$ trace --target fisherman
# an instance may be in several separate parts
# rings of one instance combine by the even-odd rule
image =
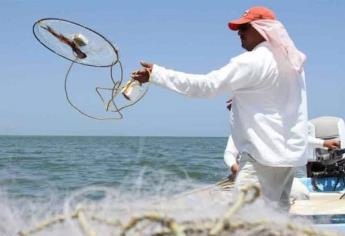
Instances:
[[[306,167],[306,165],[295,168],[295,177],[299,178],[303,178],[307,177],[307,165],[309,170],[312,165],[322,165],[316,161],[315,154],[315,149],[318,148],[331,150],[340,148],[340,142],[339,138],[329,139],[325,140],[320,138],[315,137],[315,128],[312,123],[308,122],[308,162]],[[240,186],[245,182],[251,181],[252,182],[256,182],[257,180],[255,177],[255,171],[252,165],[246,165],[240,168],[241,162],[241,156],[235,145],[233,141],[232,136],[229,136],[226,148],[224,154],[224,161],[226,165],[230,170],[230,174],[229,178],[234,179],[236,178],[239,171],[241,169],[241,178],[242,183],[236,183]]]
[[[190,74],[167,69],[156,64],[141,62],[142,68],[132,74],[132,78],[142,83],[151,82],[184,95],[195,97],[210,97],[224,94],[232,97],[232,110],[231,121],[233,142],[241,154],[243,160],[247,160],[252,162],[264,196],[268,201],[280,203],[284,208],[289,208],[289,196],[294,173],[294,167],[305,165],[307,161],[307,108],[305,79],[303,67],[306,57],[295,46],[282,23],[277,20],[274,13],[266,7],[252,7],[239,18],[228,23],[230,30],[237,31],[243,47],[247,51],[231,59],[229,63],[219,69],[204,75],[198,74]]]
[[[323,139],[315,137],[315,127],[313,123],[309,122],[308,123],[308,164],[312,164],[312,162],[316,161],[315,149],[318,148],[331,150],[333,149],[337,149],[341,148],[340,144],[341,142],[339,138]],[[240,169],[240,154],[235,146],[233,142],[232,136],[229,136],[226,148],[224,154],[224,160],[225,164],[229,167],[230,171],[230,177],[235,178]],[[306,166],[296,167],[295,177],[307,177]],[[343,119],[338,118],[337,124],[338,128],[341,132],[340,132],[344,137],[345,133],[345,124]],[[231,98],[225,102],[227,102],[227,110],[231,111],[232,100]]]

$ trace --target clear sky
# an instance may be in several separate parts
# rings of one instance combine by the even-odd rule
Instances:
[[[194,73],[205,73],[223,66],[233,57],[243,52],[237,34],[227,29],[227,21],[238,17],[251,6],[264,5],[275,11],[279,20],[283,22],[299,49],[309,57],[305,66],[307,85],[309,114],[310,118],[327,115],[345,117],[345,74],[345,0],[302,0],[278,1],[226,0],[208,1],[184,0],[164,1],[160,0],[132,1],[86,1],[0,0],[0,17],[1,21],[0,54],[1,69],[0,82],[0,135],[77,135],[204,136],[225,136],[229,135],[228,113],[224,106],[228,96],[217,97],[212,99],[195,99],[182,96],[153,85],[144,99],[136,105],[124,111],[124,119],[119,121],[98,121],[87,118],[74,111],[67,103],[64,93],[64,78],[69,62],[59,57],[42,47],[34,38],[32,32],[32,24],[40,18],[51,17],[65,18],[85,25],[98,31],[111,40],[118,47],[127,80],[131,71],[139,68],[139,61],[144,60],[162,65],[168,68]],[[85,85],[91,81],[98,85],[109,83],[108,71],[104,69],[95,71],[90,68],[79,66],[71,76],[74,83],[71,92],[83,108],[92,111],[101,105],[95,101],[94,90]]]

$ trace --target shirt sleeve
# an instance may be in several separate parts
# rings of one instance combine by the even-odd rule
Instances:
[[[233,59],[226,65],[219,69],[206,74],[189,74],[168,69],[154,64],[150,79],[152,82],[181,94],[194,97],[212,97],[227,92],[231,92],[245,87],[249,85],[252,86],[254,82],[259,82],[258,79],[254,79],[256,71],[252,62],[254,59],[245,54],[241,54],[241,55]]]
[[[308,136],[308,144],[313,148],[324,148],[324,140],[322,139],[310,136]]]
[[[237,163],[237,158],[239,153],[237,149],[234,144],[232,137],[233,136],[229,136],[226,148],[224,154],[224,161],[226,165],[227,165],[230,169],[233,164]]]
[[[314,125],[310,122],[308,122],[308,144],[311,149],[319,148],[323,148],[324,142],[324,140],[319,138],[316,138],[315,135],[315,129]]]

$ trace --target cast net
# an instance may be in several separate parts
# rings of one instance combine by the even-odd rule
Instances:
[[[306,222],[299,222],[284,218],[276,213],[271,212],[268,217],[258,211],[259,205],[254,205],[260,194],[259,186],[253,185],[243,186],[235,196],[231,193],[232,183],[226,180],[221,182],[216,185],[202,188],[171,197],[150,202],[131,199],[131,202],[121,200],[120,195],[107,188],[95,187],[83,190],[72,196],[66,201],[63,212],[39,222],[32,226],[17,232],[19,236],[44,235],[70,235],[93,236],[99,235],[142,236],[225,236],[229,235],[246,236],[258,235],[267,236],[277,235],[282,236],[302,235],[300,236],[338,236],[340,233],[316,229]],[[97,204],[98,199],[103,199],[102,204]]]
[[[123,117],[121,110],[133,105],[143,98],[147,91],[147,87],[140,86],[135,97],[117,96],[133,85],[133,81],[129,80],[126,85],[122,85],[124,76],[123,67],[120,60],[118,51],[110,41],[102,35],[95,31],[83,25],[67,20],[55,18],[45,18],[37,21],[33,26],[33,33],[37,40],[45,47],[54,53],[72,62],[71,63],[65,75],[65,91],[66,99],[72,107],[80,113],[90,118],[101,120],[105,120],[122,119]],[[73,67],[75,63],[87,66],[103,68],[108,68],[110,71],[111,86],[96,86],[95,91],[103,104],[106,115],[99,116],[91,114],[80,108],[80,106],[74,103],[69,95],[68,84],[68,79]],[[114,66],[117,66],[119,70],[119,75],[116,80],[113,71]],[[112,113],[110,116],[108,112]]]

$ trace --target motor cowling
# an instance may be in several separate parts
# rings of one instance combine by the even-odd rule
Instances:
[[[344,123],[342,119],[337,117],[330,117],[321,117],[311,120],[310,123],[312,123],[315,128],[315,137],[324,140],[334,139],[343,140],[344,138]],[[315,148],[315,160],[325,165],[331,165],[336,163],[344,158],[344,153],[343,149],[333,149]],[[341,146],[345,145],[341,141]]]

